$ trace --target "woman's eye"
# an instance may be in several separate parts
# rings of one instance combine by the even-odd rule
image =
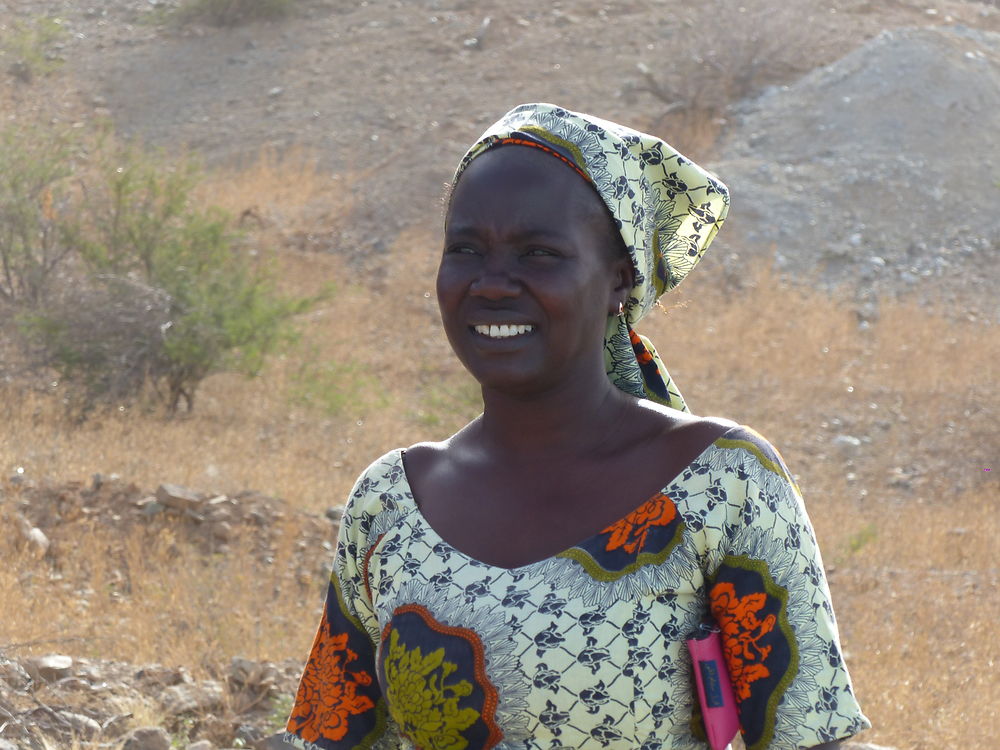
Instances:
[[[457,245],[446,248],[446,254],[463,255],[472,255],[476,254],[476,250],[466,245]]]
[[[529,248],[524,254],[529,257],[558,257],[558,253],[546,248]]]

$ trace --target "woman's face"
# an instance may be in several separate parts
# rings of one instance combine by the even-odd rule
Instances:
[[[538,394],[578,377],[593,376],[596,368],[604,376],[603,341],[609,315],[615,314],[631,287],[631,263],[619,255],[606,209],[594,190],[579,176],[552,156],[524,146],[501,146],[476,158],[467,168],[454,188],[445,231],[445,247],[437,278],[437,295],[446,333],[457,356],[481,385],[520,395]]]

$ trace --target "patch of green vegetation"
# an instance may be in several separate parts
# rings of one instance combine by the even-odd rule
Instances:
[[[302,365],[292,380],[289,392],[290,401],[317,410],[329,416],[353,415],[357,412],[384,408],[389,400],[382,394],[378,381],[359,363],[351,361],[342,362],[328,361],[318,356],[304,356]]]
[[[190,744],[193,731],[197,720],[191,716],[185,716],[178,721],[176,731],[171,734],[171,742],[170,747],[173,749],[182,750]]]
[[[65,229],[65,222],[72,196],[70,181],[79,152],[79,145],[70,133],[47,129],[37,131],[9,126],[0,130],[0,264],[4,272],[0,275],[0,302],[12,305],[29,304],[38,305],[48,291],[57,269],[71,251]]]
[[[66,35],[61,19],[48,17],[40,17],[27,21],[15,21],[6,28],[0,27],[0,60],[10,73],[28,84],[36,77],[50,74],[61,66],[64,61],[58,54],[59,41]]]
[[[294,704],[294,696],[287,694],[283,694],[272,699],[271,704],[271,711],[268,717],[267,724],[267,729],[268,733],[274,733],[284,729]]]
[[[74,391],[73,408],[83,416],[99,402],[126,403],[139,397],[149,385],[173,413],[183,399],[190,412],[199,383],[211,374],[225,371],[257,375],[269,354],[296,339],[293,318],[325,297],[297,298],[279,296],[270,268],[244,246],[231,218],[219,209],[198,205],[192,194],[201,176],[198,165],[189,160],[169,161],[133,146],[121,147],[106,139],[77,140],[42,127],[29,130],[12,126],[0,131],[0,299],[15,314],[23,341],[38,372],[56,372]]]
[[[873,523],[869,523],[853,534],[848,541],[848,555],[854,555],[877,538],[877,526]]]

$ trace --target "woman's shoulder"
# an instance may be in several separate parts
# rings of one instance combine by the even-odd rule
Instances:
[[[719,448],[740,449],[751,454],[761,463],[767,466],[784,467],[784,461],[778,449],[762,434],[750,426],[739,424],[735,424],[714,442]]]
[[[436,477],[442,473],[451,473],[456,465],[467,464],[471,454],[476,453],[475,442],[469,439],[478,425],[479,420],[475,419],[451,436],[441,441],[425,441],[414,444],[401,451],[407,477],[411,484],[418,487],[430,478]],[[414,490],[419,495],[419,488]]]
[[[687,453],[695,458],[702,455],[711,448],[726,449],[749,455],[767,468],[781,467],[786,474],[783,460],[778,450],[770,441],[754,428],[727,418],[712,416],[700,416],[645,401],[642,405],[650,412],[653,421],[659,425],[658,430],[665,450]]]
[[[425,441],[416,443],[406,448],[402,452],[405,465],[408,473],[414,475],[420,474],[428,467],[447,458],[451,445],[451,439],[441,441]]]
[[[370,512],[379,511],[384,494],[401,495],[412,501],[415,494],[419,496],[421,487],[441,474],[449,472],[456,459],[456,455],[466,451],[462,438],[468,427],[445,440],[419,442],[405,448],[397,448],[388,452],[370,464],[357,479],[348,501],[348,511],[353,507]]]
[[[386,503],[409,493],[402,458],[404,451],[401,447],[387,452],[370,463],[357,478],[348,496],[344,513],[345,517],[376,514],[381,511]]]
[[[643,409],[659,421],[666,431],[699,431],[722,438],[747,441],[762,445],[770,445],[769,441],[759,432],[751,427],[728,418],[717,416],[702,416],[682,411],[644,399],[638,402]]]
[[[713,444],[717,440],[731,434],[739,434],[742,426],[732,420],[719,417],[705,417],[681,411],[647,400],[640,400],[638,404],[637,433],[643,442],[649,441],[657,444],[670,452],[679,451],[696,455]]]
[[[756,484],[773,488],[782,487],[790,488],[797,493],[798,487],[795,479],[777,448],[765,437],[752,427],[734,423],[713,441],[710,463],[718,468],[724,468],[725,473],[744,479],[753,479]]]

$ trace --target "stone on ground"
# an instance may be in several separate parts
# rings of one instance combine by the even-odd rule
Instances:
[[[122,750],[170,750],[171,746],[171,742],[169,734],[163,729],[158,727],[142,727],[134,730],[128,734],[122,747]]]

